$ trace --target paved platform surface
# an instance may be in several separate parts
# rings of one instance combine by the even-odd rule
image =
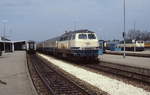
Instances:
[[[132,51],[125,51],[125,53],[129,53],[142,54],[150,54],[150,50],[147,50],[143,51],[134,51],[136,52]],[[119,53],[124,53],[124,51],[112,51],[106,50],[106,52]]]
[[[123,56],[119,55],[103,54],[105,55],[99,56],[99,57],[101,61],[114,63],[117,64],[125,65],[130,66],[142,68],[150,69],[150,58],[139,57],[127,56],[125,57],[127,58],[123,58]]]
[[[26,63],[26,55],[25,51],[16,51],[18,52],[10,53],[6,53],[2,55],[4,56],[0,56],[0,95],[35,95],[35,93],[33,89],[33,86],[31,82],[29,77],[31,76],[28,75],[28,71]]]

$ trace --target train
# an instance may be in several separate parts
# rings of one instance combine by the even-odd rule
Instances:
[[[126,51],[144,51],[144,47],[145,49],[144,45],[144,41],[133,41],[129,40],[131,41],[126,41],[125,47]],[[124,47],[123,40],[119,45],[118,43],[118,47],[120,47],[123,51]]]
[[[28,54],[36,54],[36,42],[34,41],[29,40],[31,41],[26,42],[26,44],[25,48]]]
[[[83,30],[79,30],[71,31],[67,32],[67,31],[63,34],[57,37],[43,41],[44,42],[37,43],[37,51],[52,55],[61,57],[66,58],[71,58],[89,60],[98,60],[99,50],[99,42],[96,33],[92,31],[85,29]]]
[[[99,55],[103,55],[105,52],[104,44],[104,40],[99,40]]]
[[[145,41],[144,44],[145,50],[150,50],[150,41]]]
[[[103,48],[104,52],[106,51],[104,50],[117,51],[123,51],[124,49],[124,42],[122,41],[116,40],[118,41],[104,41],[104,47],[103,45],[104,49]],[[144,51],[145,49],[145,42],[143,41],[136,41],[128,40],[127,42],[126,40],[125,47],[126,51]],[[149,45],[147,44],[146,44],[147,46]]]
[[[120,42],[118,41],[104,41],[104,50],[117,51],[121,51],[121,47],[119,47]]]

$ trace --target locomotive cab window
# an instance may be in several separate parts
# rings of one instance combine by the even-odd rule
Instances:
[[[79,39],[87,39],[87,35],[85,34],[79,34]]]
[[[88,34],[88,39],[96,39],[96,38],[95,34]]]

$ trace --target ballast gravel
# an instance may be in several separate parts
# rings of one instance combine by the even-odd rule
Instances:
[[[59,60],[52,57],[41,54],[37,54],[40,56],[51,62],[53,64],[57,66],[67,72],[84,81],[87,82],[92,85],[112,95],[150,95],[150,92],[147,91],[141,88],[135,87],[133,85],[127,84],[118,80],[113,79],[109,77],[102,75],[89,71],[86,70],[70,64]]]

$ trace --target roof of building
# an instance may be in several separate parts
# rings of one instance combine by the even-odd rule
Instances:
[[[11,41],[5,37],[0,37],[0,41]]]

